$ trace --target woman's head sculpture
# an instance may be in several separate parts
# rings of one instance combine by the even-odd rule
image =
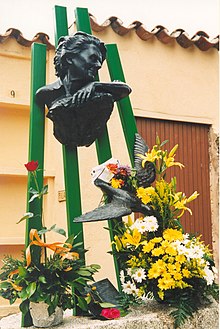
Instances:
[[[71,148],[78,146],[89,146],[104,133],[108,119],[112,113],[114,102],[126,97],[132,90],[124,82],[113,82],[103,83],[97,81],[98,71],[101,67],[106,57],[107,50],[103,42],[97,38],[84,32],[76,32],[74,35],[61,37],[59,40],[54,59],[55,73],[58,79],[54,82],[39,89],[36,94],[37,101],[40,106],[47,105],[48,110],[47,117],[53,121],[54,127],[54,135],[58,141]]]
[[[67,73],[69,66],[69,59],[73,58],[74,56],[78,54],[83,50],[87,49],[90,45],[94,45],[100,51],[102,58],[102,64],[106,57],[106,48],[103,42],[94,36],[83,32],[76,32],[74,35],[61,37],[59,40],[54,59],[55,73],[57,77],[63,78]]]

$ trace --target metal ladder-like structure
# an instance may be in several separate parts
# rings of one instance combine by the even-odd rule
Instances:
[[[44,144],[45,122],[45,109],[38,106],[35,101],[35,94],[38,89],[45,85],[46,77],[46,45],[35,43],[32,45],[31,78],[30,130],[29,133],[29,150],[28,161],[34,160],[38,160],[40,168],[44,169]],[[67,220],[68,236],[73,234],[77,236],[77,242],[84,242],[83,233],[83,223],[74,223],[73,219],[81,215],[81,202],[80,187],[79,170],[77,148],[71,150],[62,145],[63,157],[63,162],[65,183],[66,201]],[[137,131],[136,124],[129,97],[127,97],[117,102],[117,105],[131,163],[133,166],[133,150],[135,135]],[[28,175],[27,196],[27,212],[31,212],[38,215],[30,221],[27,221],[26,225],[25,246],[29,246],[29,233],[32,228],[39,230],[42,228],[42,199],[36,198],[33,202],[29,203],[30,195],[29,191],[32,186],[31,175]],[[125,82],[123,71],[117,47],[115,44],[107,44],[107,64],[111,80],[117,80]],[[55,20],[55,41],[56,47],[60,37],[68,34],[67,12],[65,7],[55,6],[54,10]],[[99,165],[112,157],[108,132],[106,127],[102,137],[96,140],[96,150]],[[85,8],[76,8],[75,11],[76,24],[77,30],[92,34],[88,10]],[[22,319],[22,325],[27,327],[32,325],[32,320],[28,312]],[[120,290],[119,270],[116,258],[114,258],[114,263],[118,287]],[[43,188],[43,170],[38,172],[39,189]],[[108,221],[110,236],[111,240],[113,240],[114,221]],[[33,248],[32,257],[38,262],[40,258],[39,250]]]

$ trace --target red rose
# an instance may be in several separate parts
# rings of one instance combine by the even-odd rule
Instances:
[[[38,167],[39,163],[38,165],[38,161],[35,161],[33,160],[31,161],[26,164],[24,164],[27,170],[30,171],[35,171]]]
[[[107,309],[103,309],[101,313],[101,317],[102,316],[108,319],[116,319],[120,317],[120,311],[118,309],[114,308],[109,308]]]

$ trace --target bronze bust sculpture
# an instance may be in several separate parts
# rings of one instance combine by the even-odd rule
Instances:
[[[39,89],[36,94],[36,99],[39,105],[43,106],[47,104],[48,110],[47,117],[53,121],[54,125],[54,135],[61,143],[70,147],[91,145],[96,139],[102,135],[107,121],[112,113],[114,102],[126,97],[131,91],[130,87],[124,83],[117,81],[106,83],[96,82],[97,73],[106,57],[106,46],[97,38],[83,32],[78,32],[71,36],[60,37],[54,60],[55,69],[58,80]]]

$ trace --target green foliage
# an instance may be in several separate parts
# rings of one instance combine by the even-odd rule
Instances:
[[[71,250],[68,248],[60,254],[55,252],[39,264],[36,264],[32,261],[29,267],[24,256],[22,261],[9,256],[6,256],[3,261],[4,264],[1,270],[0,279],[0,296],[9,300],[10,304],[13,304],[17,299],[21,299],[20,309],[23,314],[26,314],[29,308],[29,301],[38,302],[42,301],[48,304],[48,313],[52,314],[57,306],[61,307],[64,310],[68,308],[72,308],[77,305],[84,311],[88,310],[85,295],[85,287],[87,287],[89,283],[94,281],[93,276],[98,270],[100,266],[96,264],[85,266],[82,259],[79,258],[79,254],[75,251],[74,252],[75,246]],[[55,227],[54,226],[47,231],[49,231]]]

